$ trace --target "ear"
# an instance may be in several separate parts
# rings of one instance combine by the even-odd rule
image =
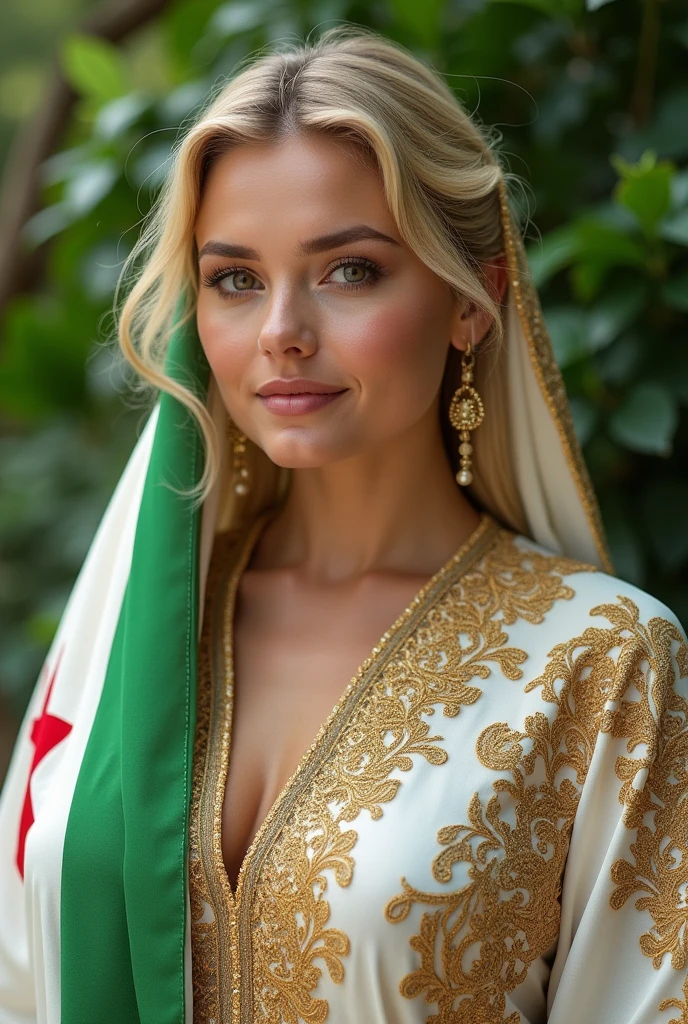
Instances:
[[[470,302],[457,303],[452,326],[451,345],[460,350],[465,350],[469,340],[475,349],[487,333],[492,323],[491,318],[483,311]],[[507,259],[505,252],[501,252],[482,264],[484,284],[491,296],[499,305],[503,303],[508,284]]]

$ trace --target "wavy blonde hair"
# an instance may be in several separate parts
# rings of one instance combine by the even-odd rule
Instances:
[[[518,177],[506,172],[496,151],[496,138],[467,113],[440,75],[400,46],[367,29],[346,25],[327,30],[316,42],[288,43],[263,51],[226,83],[177,144],[170,174],[123,271],[122,282],[134,279],[118,318],[119,342],[124,355],[138,375],[140,387],[164,391],[178,399],[195,416],[205,441],[205,469],[194,493],[204,501],[219,473],[218,437],[208,411],[200,397],[164,373],[166,352],[174,325],[195,316],[198,276],[194,229],[207,171],[216,158],[236,145],[272,142],[301,133],[314,133],[351,144],[373,161],[379,173],[389,209],[406,244],[463,299],[488,312],[493,324],[480,349],[500,346],[504,333],[502,310],[486,289],[481,268],[503,249],[498,184]],[[442,391],[443,413],[459,378],[459,353],[450,348]],[[457,461],[446,414],[442,419],[450,461]]]

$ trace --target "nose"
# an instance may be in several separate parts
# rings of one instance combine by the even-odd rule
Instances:
[[[317,348],[316,333],[294,301],[292,296],[285,295],[273,298],[258,338],[258,347],[262,353],[274,356],[289,355],[299,358],[305,358],[313,354]]]

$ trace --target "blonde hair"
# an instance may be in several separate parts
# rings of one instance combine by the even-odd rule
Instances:
[[[180,140],[166,184],[123,271],[123,281],[135,278],[119,316],[118,331],[122,352],[139,376],[140,386],[169,393],[185,405],[197,421],[204,438],[206,457],[203,474],[194,492],[203,501],[219,473],[218,438],[208,410],[200,397],[164,373],[165,355],[174,326],[194,317],[198,283],[194,227],[209,166],[219,155],[239,144],[274,142],[294,134],[315,133],[354,145],[374,161],[380,175],[388,207],[406,244],[463,299],[485,310],[493,323],[479,350],[500,346],[504,332],[501,309],[483,285],[482,267],[503,249],[498,186],[517,176],[504,171],[492,136],[466,112],[440,75],[400,46],[367,29],[346,25],[327,30],[317,41],[283,45],[263,53],[233,76]],[[458,352],[451,348],[442,391],[443,412],[459,377]],[[455,462],[454,448],[445,433],[449,457]]]

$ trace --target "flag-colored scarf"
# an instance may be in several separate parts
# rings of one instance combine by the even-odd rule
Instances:
[[[26,900],[27,934],[15,936],[19,947],[28,942],[30,958],[43,960],[45,986],[36,994],[45,1004],[45,1019],[66,1024],[166,1024],[185,1021],[185,955],[187,916],[187,831],[195,705],[199,606],[198,554],[200,513],[177,491],[188,491],[201,478],[203,451],[199,433],[187,411],[164,393],[150,418],[108,508],[60,624],[17,747],[2,808],[2,858],[14,864],[0,864],[0,927],[16,928],[21,915],[12,913]],[[193,327],[177,329],[168,351],[167,372],[205,396],[209,370]],[[18,966],[0,962],[0,1022],[25,1021],[22,993],[16,990],[17,978],[2,977]],[[50,776],[54,807],[37,809]],[[54,918],[46,920],[45,889],[54,892],[47,904]],[[53,794],[58,776],[63,787],[57,800]]]

